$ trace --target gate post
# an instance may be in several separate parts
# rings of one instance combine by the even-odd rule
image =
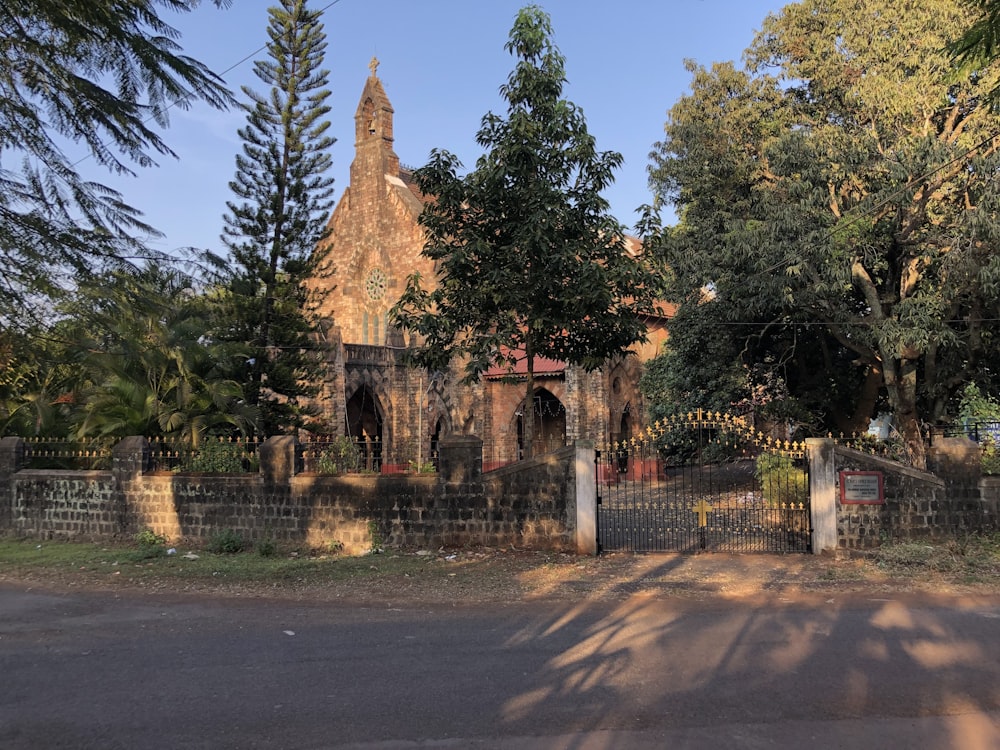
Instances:
[[[594,455],[594,442],[579,440],[575,444],[574,470],[576,485],[576,552],[582,555],[594,555],[598,553],[597,544],[596,467]]]
[[[810,464],[809,473],[810,507],[812,534],[812,550],[814,554],[836,549],[838,544],[836,477],[834,454],[834,440],[822,438],[808,438],[805,440]]]

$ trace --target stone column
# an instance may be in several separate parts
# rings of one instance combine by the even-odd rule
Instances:
[[[460,485],[479,486],[481,491],[482,479],[482,439],[472,435],[453,435],[440,438],[439,445],[438,482],[447,486]]]
[[[14,515],[13,508],[15,500],[14,483],[13,475],[22,469],[26,460],[26,443],[19,437],[5,437],[0,440],[0,530],[6,530],[12,528]]]
[[[594,555],[598,554],[597,535],[596,471],[594,442],[590,441],[577,441],[575,449],[576,509],[576,550],[579,555]]]
[[[285,435],[269,437],[258,449],[261,475],[265,484],[269,486],[288,485],[291,479],[296,473],[297,443],[295,436]]]
[[[936,438],[929,452],[929,462],[935,474],[945,481],[946,505],[943,516],[938,522],[947,528],[939,528],[937,532],[966,531],[992,528],[996,520],[983,504],[980,488],[982,473],[981,459],[982,449],[980,445],[966,437]]]
[[[805,442],[810,463],[809,475],[812,536],[812,550],[814,554],[835,550],[838,545],[836,478],[834,454],[834,440],[808,437]]]
[[[112,448],[113,506],[115,510],[115,526],[119,534],[138,533],[135,521],[135,500],[134,495],[140,488],[143,473],[149,466],[149,448],[147,440],[140,436],[132,436],[123,439]]]

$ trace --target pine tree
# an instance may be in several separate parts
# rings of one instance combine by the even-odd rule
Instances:
[[[236,199],[227,203],[223,241],[230,251],[234,269],[227,285],[232,314],[221,337],[245,343],[249,356],[244,389],[251,404],[260,406],[265,434],[286,432],[302,425],[309,412],[308,400],[316,391],[315,384],[319,366],[304,282],[320,259],[313,252],[325,235],[325,223],[332,205],[332,179],[324,175],[332,164],[328,151],[335,139],[328,136],[327,71],[322,68],[326,40],[319,12],[308,9],[306,0],[282,0],[280,6],[269,8],[268,58],[255,63],[255,75],[271,89],[265,97],[245,86],[247,123],[238,133],[244,144],[236,159],[236,177],[229,185]]]

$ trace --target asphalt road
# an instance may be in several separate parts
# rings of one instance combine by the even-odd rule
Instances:
[[[145,749],[232,748],[385,749],[436,748],[602,750],[613,748],[913,748],[1000,749],[1000,599],[978,599],[961,605],[899,600],[832,600],[820,606],[705,603],[638,598],[622,602],[520,602],[507,605],[386,607],[253,600],[46,593],[0,587],[0,748]]]

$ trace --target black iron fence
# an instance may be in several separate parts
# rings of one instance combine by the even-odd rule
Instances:
[[[26,468],[31,469],[92,470],[106,470],[111,468],[112,448],[116,439],[98,439],[76,440],[57,438],[24,437]]]
[[[258,449],[263,439],[252,437],[205,437],[196,444],[160,437],[147,438],[149,448],[150,470],[157,472],[234,473],[256,473],[259,469]]]

